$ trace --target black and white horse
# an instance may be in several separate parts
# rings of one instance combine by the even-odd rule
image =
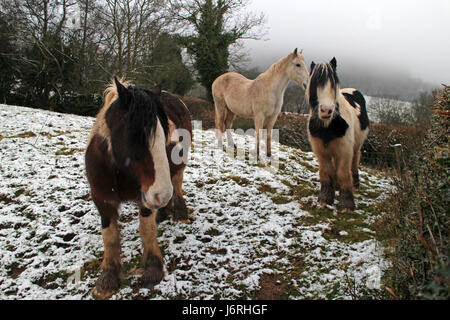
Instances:
[[[310,106],[308,126],[308,136],[313,150],[318,159],[321,188],[318,201],[321,205],[333,204],[336,189],[340,191],[340,200],[338,206],[338,212],[354,211],[355,207],[353,192],[353,188],[359,186],[359,177],[358,170],[362,146],[368,135],[369,127],[369,121],[367,113],[365,100],[362,94],[356,89],[340,89],[339,81],[336,71],[337,63],[335,57],[328,63],[316,64],[312,61],[309,81],[306,91],[306,97]]]

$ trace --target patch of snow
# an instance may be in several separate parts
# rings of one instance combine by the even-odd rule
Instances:
[[[346,279],[350,277],[364,283],[368,276],[367,269],[376,266],[382,275],[388,264],[383,258],[383,249],[375,239],[354,243],[347,243],[325,238],[324,233],[330,228],[327,222],[307,223],[314,215],[302,208],[304,203],[314,202],[317,196],[309,195],[293,199],[286,181],[294,185],[308,184],[313,190],[319,190],[317,162],[313,154],[274,144],[280,162],[285,168],[262,167],[244,158],[236,159],[216,148],[214,132],[195,129],[193,147],[184,177],[183,188],[192,223],[187,225],[169,220],[160,223],[158,241],[164,253],[166,276],[153,292],[138,287],[139,275],[125,274],[128,285],[121,288],[111,299],[131,299],[139,296],[155,299],[170,299],[178,297],[197,299],[245,299],[260,288],[259,278],[264,273],[289,274],[295,261],[300,261],[304,271],[298,272],[291,282],[297,293],[291,298],[347,298],[344,288]],[[103,250],[100,220],[97,210],[89,197],[89,188],[84,171],[84,154],[93,118],[59,114],[41,110],[12,106],[0,105],[0,261],[0,299],[92,299],[91,291],[99,274],[98,269]],[[139,222],[137,210],[131,202],[121,205],[122,262],[132,263],[139,261],[142,250],[138,229]],[[380,190],[380,197],[372,199],[357,198],[357,203],[371,205],[385,198],[383,190],[391,189],[391,181],[380,174],[373,174],[361,168],[361,177],[371,183],[371,189]],[[235,135],[237,145],[252,149],[254,141],[252,137]],[[273,198],[276,194],[287,198],[287,203],[275,204]],[[261,186],[270,186],[276,193],[258,191]],[[232,177],[247,179],[241,184]],[[361,210],[355,214],[368,215]],[[376,219],[367,215],[367,220]]]

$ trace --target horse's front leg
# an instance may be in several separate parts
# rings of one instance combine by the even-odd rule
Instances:
[[[270,158],[272,154],[271,151],[272,133],[272,129],[273,128],[269,127],[267,129],[267,146],[266,155],[269,159]]]
[[[272,136],[273,128],[278,117],[278,115],[276,115],[276,116],[266,120],[267,138],[267,151],[266,155],[270,158],[272,155],[271,149],[272,143]]]
[[[320,192],[318,197],[318,201],[320,205],[324,207],[327,205],[332,205],[334,201],[335,195],[335,189],[333,183],[333,179],[335,171],[331,157],[325,155],[317,154],[319,165],[319,178],[321,186]]]
[[[98,209],[101,216],[102,230],[102,235],[104,246],[104,255],[102,265],[101,263],[102,272],[97,281],[93,293],[95,296],[101,299],[109,298],[120,286],[120,272],[121,268],[120,257],[120,232],[118,226],[118,204],[101,200],[93,199]]]
[[[157,240],[157,226],[156,222],[157,210],[150,210],[146,208],[140,208],[140,223],[139,230],[144,248],[143,257],[144,266],[143,283],[144,287],[151,289],[161,281],[164,276],[162,255]]]
[[[355,205],[353,191],[352,161],[353,154],[350,152],[347,153],[343,152],[343,154],[336,158],[336,165],[337,173],[336,171],[337,181],[339,186],[340,198],[339,203],[337,208],[340,213],[350,212],[355,210]]]
[[[256,147],[256,158],[258,162],[260,159],[259,155],[260,153],[260,133],[262,128],[263,130],[263,124],[264,122],[262,117],[256,116],[254,120],[255,125],[255,129]]]

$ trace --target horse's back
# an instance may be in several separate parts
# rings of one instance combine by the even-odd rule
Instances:
[[[251,86],[252,80],[251,80],[240,74],[235,72],[228,72],[218,77],[213,83],[212,86],[212,92],[215,97],[224,99],[223,98],[232,92],[239,92],[245,90]]]
[[[216,107],[224,106],[236,115],[249,118],[253,117],[252,101],[253,97],[252,92],[252,87],[255,80],[251,80],[240,74],[235,72],[228,72],[218,77],[213,83],[212,88],[212,92]]]
[[[353,107],[356,112],[357,116],[359,120],[361,130],[366,130],[369,126],[369,120],[367,112],[366,103],[365,98],[359,90],[352,88],[341,89],[341,92],[350,106]]]

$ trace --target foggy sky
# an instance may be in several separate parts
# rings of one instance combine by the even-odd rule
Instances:
[[[265,66],[288,54],[295,48],[304,49],[304,55],[308,66],[311,61],[327,61],[336,56],[340,69],[354,65],[369,65],[375,69],[397,69],[434,84],[450,84],[450,0],[338,0],[253,0],[247,8],[254,12],[264,12],[267,18],[267,41],[246,40],[245,45],[249,52],[252,60],[251,66]]]

